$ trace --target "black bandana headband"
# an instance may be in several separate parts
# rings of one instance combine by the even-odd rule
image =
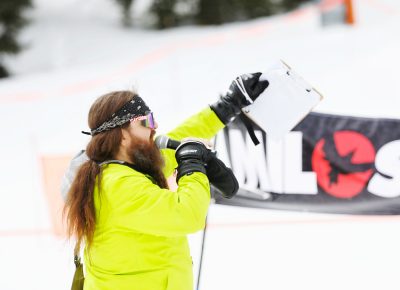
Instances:
[[[108,120],[103,123],[98,127],[92,130],[91,129],[91,133],[82,131],[82,133],[94,136],[95,135],[101,132],[107,131],[124,124],[128,122],[132,119],[140,116],[144,116],[150,112],[149,108],[141,98],[137,95],[136,95],[120,109],[117,112],[113,113],[109,120]]]

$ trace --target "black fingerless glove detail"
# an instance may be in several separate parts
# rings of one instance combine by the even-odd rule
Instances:
[[[259,79],[262,73],[254,73],[252,74],[248,74],[242,75],[238,77],[232,82],[226,95],[220,97],[218,101],[210,105],[211,108],[216,114],[223,123],[227,124],[234,120],[236,116],[241,113],[241,109],[249,105],[267,88],[269,84],[267,80],[260,81]],[[251,101],[245,96],[246,92]]]
[[[208,159],[210,152],[203,143],[196,141],[188,141],[178,146],[175,153],[175,157],[178,163],[177,174],[177,183],[181,177],[185,175],[189,175],[195,172],[199,172],[206,173],[205,165]]]

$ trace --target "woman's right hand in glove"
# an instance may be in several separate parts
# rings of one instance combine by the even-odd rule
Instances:
[[[177,173],[177,183],[181,177],[185,175],[189,175],[195,172],[201,172],[206,174],[205,166],[211,152],[202,142],[193,140],[188,140],[181,143],[176,150],[175,155],[178,164]]]

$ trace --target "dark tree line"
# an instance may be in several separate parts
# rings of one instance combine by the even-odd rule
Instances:
[[[24,16],[23,13],[26,8],[32,7],[31,0],[1,0],[0,3],[0,79],[9,75],[9,73],[3,63],[4,56],[11,54],[16,54],[21,51],[22,45],[17,41],[17,36],[21,28],[27,24],[27,20]]]
[[[196,25],[216,25],[229,22],[246,20],[288,11],[309,0],[153,0],[150,10],[156,21],[155,26],[159,29],[168,28],[187,24]],[[0,0],[0,78],[8,76],[9,72],[4,65],[4,56],[12,54],[17,54],[23,48],[17,37],[20,29],[26,25],[28,21],[24,15],[24,11],[28,8],[32,7],[32,0]],[[115,0],[121,9],[121,18],[124,26],[132,26],[131,10],[134,0]]]
[[[295,8],[299,5],[310,0],[153,0],[150,11],[156,17],[156,27],[160,29],[172,27],[187,24],[213,25],[226,23],[235,21],[246,20],[288,11]],[[120,4],[123,11],[123,19],[125,25],[131,21],[126,21],[129,17],[133,0],[115,0]],[[183,7],[187,9],[179,9]]]
[[[122,22],[124,26],[131,26],[132,22],[131,15],[131,7],[133,3],[133,0],[115,0],[119,5],[121,9],[122,15]]]
[[[220,24],[229,22],[247,20],[265,16],[269,16],[275,14],[285,12],[295,8],[299,5],[308,1],[306,0],[219,0],[215,1],[209,0],[199,0],[199,12],[196,17],[198,24]],[[217,7],[213,7],[215,2],[218,2]]]

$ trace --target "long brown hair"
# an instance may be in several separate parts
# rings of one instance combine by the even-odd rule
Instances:
[[[89,160],[82,164],[78,170],[75,178],[68,193],[64,209],[64,214],[66,214],[67,226],[67,233],[68,237],[75,236],[79,245],[84,239],[89,246],[92,242],[95,228],[95,213],[93,193],[95,185],[96,178],[99,174],[98,181],[100,185],[101,169],[98,163],[112,159],[118,151],[122,137],[121,128],[116,128],[111,130],[102,132],[93,136],[92,137],[86,148],[86,153],[89,158]],[[131,91],[117,91],[99,97],[93,104],[90,109],[88,116],[88,122],[89,128],[93,130],[109,119],[112,114],[133,98],[136,94]]]

